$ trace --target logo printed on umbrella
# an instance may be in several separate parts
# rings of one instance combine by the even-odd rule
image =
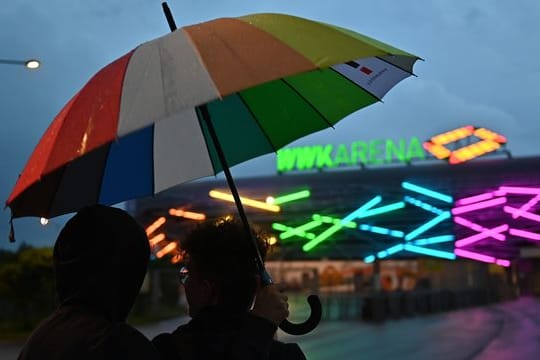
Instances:
[[[359,70],[363,73],[367,75],[370,75],[373,71],[373,70],[365,66],[361,66]],[[356,69],[357,68],[361,65],[360,64],[354,61],[348,61],[350,62],[346,62],[346,64]]]
[[[374,71],[364,66],[363,65],[360,69],[361,72],[367,75],[369,75]]]

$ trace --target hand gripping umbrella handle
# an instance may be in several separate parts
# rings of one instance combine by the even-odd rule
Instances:
[[[280,323],[279,328],[288,334],[295,335],[303,335],[308,333],[312,331],[320,322],[322,313],[322,309],[320,300],[318,296],[313,294],[308,296],[307,300],[309,304],[311,311],[310,315],[307,320],[302,323],[293,323],[285,319]]]
[[[317,295],[312,294],[308,296],[307,300],[309,304],[310,308],[310,314],[307,320],[302,323],[292,323],[286,319],[281,322],[279,326],[280,329],[288,334],[293,335],[303,335],[308,333],[315,329],[319,323],[321,319],[322,313],[322,308],[320,300]],[[262,283],[265,285],[269,285],[273,283],[272,279],[266,269],[260,269]]]

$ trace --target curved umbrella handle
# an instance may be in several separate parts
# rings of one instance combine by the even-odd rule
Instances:
[[[279,326],[279,328],[288,334],[295,335],[303,335],[308,333],[312,331],[319,323],[321,319],[322,313],[322,308],[320,300],[317,295],[309,295],[307,299],[311,310],[310,316],[308,318],[305,322],[296,324],[289,321],[285,319]]]

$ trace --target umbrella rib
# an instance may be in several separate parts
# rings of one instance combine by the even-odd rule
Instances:
[[[55,198],[59,191],[60,186],[56,186],[54,190],[54,192],[47,208],[47,215],[46,217],[52,218],[51,213]],[[58,184],[60,184],[65,173],[67,169],[66,168],[68,164],[67,164],[53,171],[61,171],[61,176],[60,174]],[[41,177],[39,181],[43,180],[41,179]],[[42,177],[44,176],[43,174]]]
[[[284,78],[279,79],[285,84],[292,90],[320,116],[327,125],[333,129],[335,129],[333,124],[328,121],[328,120],[314,105],[304,96],[292,85]]]
[[[211,139],[207,139],[207,136],[203,136],[206,146],[210,160],[211,165],[213,170],[214,176],[217,176],[218,173],[215,166],[213,161],[212,160],[210,143],[211,143]],[[200,106],[195,107],[195,111],[201,132],[204,134],[205,127],[203,125],[204,120],[201,113]],[[215,150],[215,146],[214,146],[214,150]]]
[[[264,128],[259,121],[239,91],[237,94],[241,101],[244,105],[247,110],[250,114],[251,116],[257,124],[259,128],[262,132],[265,137],[272,148],[274,153],[277,153],[278,150],[271,141],[270,137],[269,137]]]
[[[384,103],[384,101],[380,98],[375,95],[371,92],[367,90],[366,89],[347,77],[340,73],[332,67],[328,68],[330,69],[345,79],[364,91],[368,94],[370,95],[378,101],[382,103]]]

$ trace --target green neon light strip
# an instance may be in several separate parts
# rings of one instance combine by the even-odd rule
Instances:
[[[347,222],[343,222],[341,219],[328,216],[324,216],[317,214],[313,214],[312,217],[313,220],[336,225],[341,225],[348,228],[354,229],[358,226],[355,222],[351,221]]]
[[[274,204],[279,205],[289,202],[293,201],[310,197],[310,191],[308,190],[303,190],[301,191],[281,196],[274,198]]]
[[[445,211],[439,215],[422,225],[405,236],[405,240],[409,241],[440,223],[447,219],[451,218],[451,214],[449,211]]]
[[[304,233],[304,232],[315,228],[323,224],[319,221],[312,221],[305,224],[295,228],[291,227],[286,231],[280,235],[281,240],[282,239],[286,239],[296,235],[300,236],[302,235],[297,235]]]
[[[422,187],[408,182],[402,182],[402,187],[405,189],[421,194],[449,203],[453,203],[453,199],[451,196]]]
[[[389,212],[400,209],[405,207],[405,203],[403,202],[399,202],[391,204],[364,212],[358,216],[356,217],[359,218],[364,218],[381,214]]]
[[[295,235],[310,240],[314,239],[316,236],[312,233],[308,233],[301,229],[299,229],[303,226],[296,228],[290,227],[283,224],[277,223],[273,223],[272,226],[273,230],[282,231],[282,232],[279,236],[281,240],[287,239]],[[310,225],[313,228],[321,225],[321,223],[313,221],[302,226]]]
[[[305,244],[302,248],[305,252],[309,251],[322,242],[341,229],[344,226],[340,223],[341,224],[334,225],[317,236],[316,238]],[[365,204],[354,211],[341,220],[344,224],[358,217],[366,211],[377,204],[382,201],[382,196],[377,196]]]

